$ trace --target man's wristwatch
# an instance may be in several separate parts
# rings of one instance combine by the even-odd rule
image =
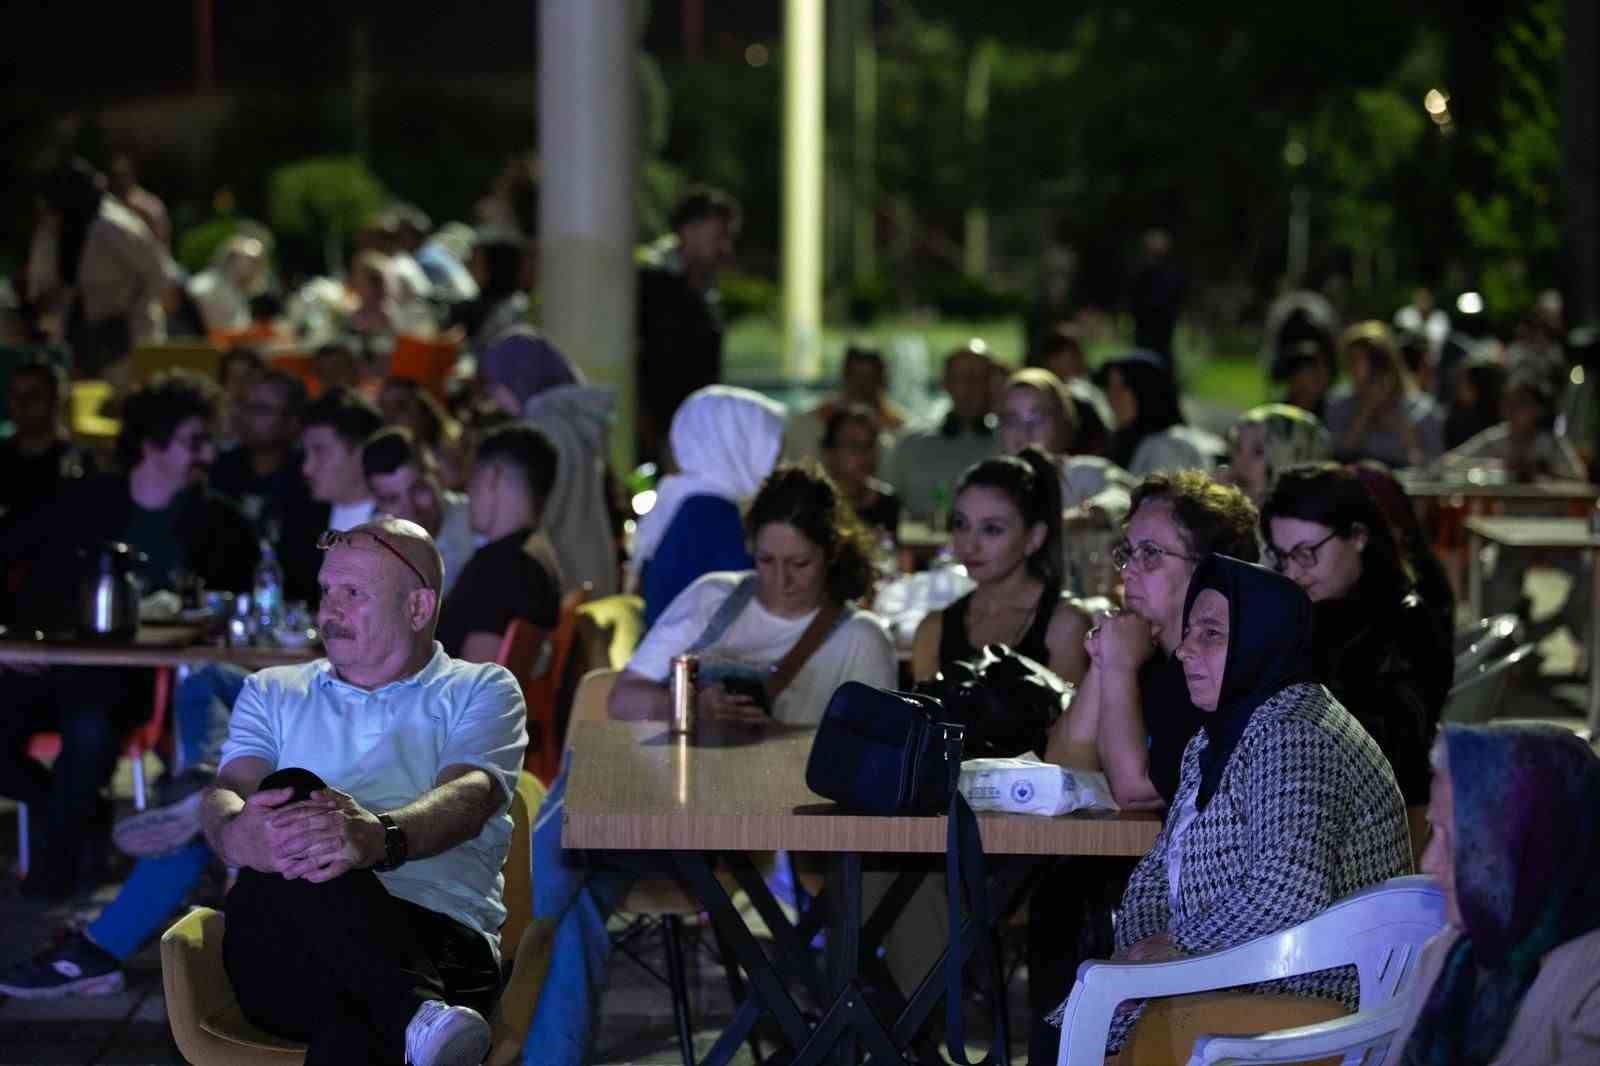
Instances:
[[[374,865],[373,869],[380,871],[392,871],[406,862],[408,855],[408,841],[404,831],[389,814],[378,814],[377,818],[384,828],[384,843],[385,851],[384,858]]]

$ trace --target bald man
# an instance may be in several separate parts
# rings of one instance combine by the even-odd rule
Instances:
[[[515,677],[502,667],[451,659],[434,639],[442,563],[427,531],[408,521],[385,518],[322,537],[319,622],[327,657],[309,664],[264,670],[249,678],[235,705],[215,784],[204,795],[201,824],[213,851],[242,872],[228,900],[224,963],[241,1007],[251,1021],[269,1032],[309,1044],[306,1063],[405,1062],[417,1066],[481,1062],[489,1047],[488,1016],[499,988],[498,929],[504,918],[501,872],[512,829],[509,806],[526,744],[524,704]]]

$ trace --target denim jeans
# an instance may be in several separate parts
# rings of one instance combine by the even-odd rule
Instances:
[[[121,961],[126,959],[160,929],[198,884],[212,856],[203,837],[198,837],[173,854],[138,861],[117,896],[87,929],[90,940]],[[179,684],[173,698],[174,728],[181,766],[216,763],[227,728],[227,718],[248,674],[229,665],[208,665],[193,672]]]
[[[565,791],[571,754],[547,794],[533,825],[530,857],[533,873],[533,918],[555,923],[551,960],[523,1049],[524,1066],[583,1066],[590,1061],[611,948],[605,922],[639,877],[662,868],[645,853],[597,852],[563,849],[560,838]]]

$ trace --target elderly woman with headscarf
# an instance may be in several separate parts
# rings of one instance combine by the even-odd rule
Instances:
[[[775,466],[782,447],[784,422],[783,406],[757,393],[735,387],[716,385],[701,388],[686,398],[673,415],[668,439],[679,472],[665,476],[658,485],[655,506],[638,522],[632,559],[644,603],[644,621],[648,627],[681,592],[706,572],[749,570],[754,564],[747,546],[741,510]]]
[[[1434,749],[1434,772],[1428,815],[1432,833],[1421,863],[1423,871],[1438,880],[1445,895],[1446,927],[1425,946],[1408,989],[1406,1015],[1384,1061],[1391,1066],[1571,1066],[1600,1062],[1600,855],[1600,760],[1584,741],[1566,729],[1550,725],[1509,723],[1484,726],[1446,725]]]
[[[1117,958],[1134,961],[1173,958],[1223,949],[1302,923],[1353,891],[1410,871],[1411,855],[1405,809],[1387,759],[1357,721],[1313,678],[1311,601],[1294,583],[1269,569],[1213,554],[1200,562],[1187,589],[1183,639],[1177,650],[1192,704],[1201,712],[1202,726],[1185,748],[1178,791],[1164,828],[1129,880],[1116,930]],[[1352,966],[1251,987],[1251,991],[1286,996],[1282,1005],[1290,1018],[1322,1007],[1304,998],[1329,1000],[1323,1019],[1356,1005],[1358,985]],[[1112,1025],[1112,1051],[1128,1037],[1138,1010],[1121,1012]]]
[[[620,570],[607,493],[607,447],[615,400],[614,389],[587,385],[568,359],[547,339],[528,325],[510,328],[484,352],[478,363],[478,383],[483,395],[499,409],[532,422],[552,441],[559,459],[553,490],[545,503],[543,523],[568,588],[588,583],[594,596],[605,596],[619,591]]]
[[[1228,431],[1229,463],[1217,476],[1237,486],[1259,507],[1264,500],[1279,472],[1292,465],[1330,459],[1332,452],[1331,437],[1316,416],[1300,408],[1287,404],[1274,403],[1254,407],[1243,413]]]

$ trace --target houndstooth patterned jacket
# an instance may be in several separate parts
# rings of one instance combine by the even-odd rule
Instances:
[[[1123,898],[1114,938],[1119,949],[1165,930],[1187,955],[1215,951],[1301,923],[1356,890],[1411,871],[1411,852],[1405,808],[1388,760],[1358,722],[1321,685],[1301,684],[1287,688],[1257,708],[1227,765],[1216,794],[1182,834],[1177,914],[1169,911],[1168,850],[1173,817],[1135,869]],[[1253,990],[1341,999],[1354,1010],[1359,986],[1353,966],[1255,986]],[[1174,812],[1193,801],[1200,779],[1199,756],[1209,739],[1200,731],[1186,746]],[[1137,1014],[1120,1014],[1112,1029],[1112,1048],[1119,1047]]]

